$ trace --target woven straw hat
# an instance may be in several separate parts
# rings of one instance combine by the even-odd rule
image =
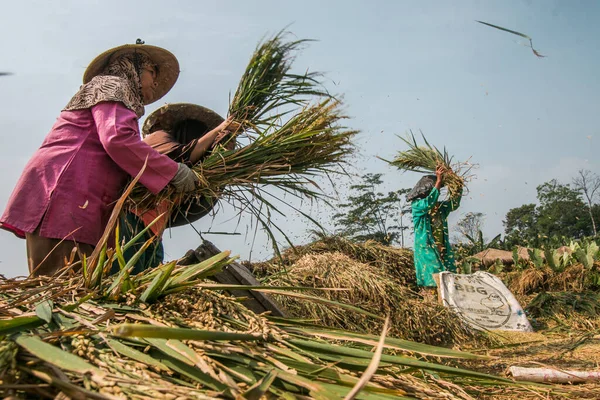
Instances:
[[[88,83],[91,79],[100,74],[112,60],[121,55],[128,53],[140,52],[148,56],[158,67],[157,86],[154,92],[154,96],[147,104],[153,103],[164,96],[174,85],[178,78],[180,70],[178,61],[172,53],[165,49],[159,47],[143,44],[138,40],[138,44],[127,44],[110,49],[97,56],[89,65],[86,70],[83,77],[83,84]]]
[[[142,136],[146,136],[151,133],[157,130],[164,130],[169,131],[179,122],[186,119],[198,120],[205,124],[209,131],[215,128],[223,122],[225,119],[215,112],[209,109],[199,105],[188,103],[171,103],[163,106],[151,113],[146,119],[142,128]]]

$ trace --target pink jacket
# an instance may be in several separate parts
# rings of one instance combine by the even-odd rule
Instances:
[[[96,245],[104,231],[113,208],[130,176],[137,176],[147,157],[149,162],[139,182],[155,194],[164,188],[176,174],[179,165],[168,157],[160,154],[140,139],[138,123],[135,113],[118,102],[104,102],[96,105],[90,109],[62,112],[52,129],[26,166],[8,202],[6,210],[0,219],[0,227],[11,231],[21,237],[38,229],[41,237],[73,240],[77,242]]]

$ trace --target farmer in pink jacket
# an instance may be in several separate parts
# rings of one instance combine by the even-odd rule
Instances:
[[[179,75],[178,60],[167,50],[149,45],[137,44],[117,47],[103,53],[91,62],[84,74],[84,84],[62,111],[41,146],[27,164],[10,198],[5,211],[0,220],[0,227],[26,239],[29,270],[31,275],[51,275],[64,266],[65,258],[69,259],[75,247],[76,259],[91,253],[103,233],[115,204],[129,179],[139,173],[147,159],[147,165],[139,182],[155,195],[170,184],[180,193],[194,190],[198,177],[186,166],[160,154],[142,141],[139,133],[138,120],[144,113],[144,106],[161,98],[172,88]]]

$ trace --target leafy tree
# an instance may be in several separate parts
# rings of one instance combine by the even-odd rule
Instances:
[[[537,187],[538,197],[540,204],[538,211],[538,217],[537,224],[542,241],[553,236],[562,236],[576,239],[591,235],[593,232],[592,226],[588,217],[585,204],[583,202],[580,193],[568,184],[561,184],[554,179]]]
[[[592,216],[595,222],[596,221],[600,221],[600,204],[594,204],[592,207]],[[598,237],[598,233],[597,232],[595,236]]]
[[[510,247],[514,246],[516,244],[536,245],[538,240],[537,224],[538,213],[535,204],[524,204],[526,205],[509,210],[503,223],[505,227],[505,246]]]
[[[338,205],[341,211],[335,214],[333,218],[338,229],[337,233],[356,241],[373,240],[388,245],[396,242],[404,246],[404,232],[409,228],[404,223],[404,216],[410,212],[410,207],[408,207],[403,197],[410,189],[402,189],[385,193],[378,191],[378,186],[382,185],[381,174],[368,173],[362,176],[362,183],[350,186],[351,193],[346,202]]]
[[[555,245],[570,239],[578,239],[593,234],[593,227],[589,214],[593,216],[595,211],[593,207],[588,211],[579,191],[568,184],[562,184],[554,179],[537,186],[537,198],[540,205],[528,204],[509,210],[504,221],[505,231],[505,247],[510,248],[516,244],[538,247],[550,244]]]

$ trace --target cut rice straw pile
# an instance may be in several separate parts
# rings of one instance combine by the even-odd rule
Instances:
[[[263,279],[263,283],[274,286],[296,286],[320,288],[338,288],[347,290],[335,291],[321,291],[310,294],[346,304],[350,304],[379,316],[390,314],[393,322],[389,335],[395,337],[435,345],[451,345],[463,343],[487,343],[485,337],[470,329],[450,310],[432,302],[424,302],[422,297],[413,291],[397,284],[392,277],[376,267],[353,260],[347,256],[338,252],[307,255],[303,256],[291,266],[287,267],[287,272]],[[352,312],[333,305],[307,301],[275,294],[276,299],[295,317],[312,320],[325,326],[358,332],[380,333],[383,326],[382,318]]]
[[[204,284],[203,279],[228,264],[227,251],[194,266],[178,267],[173,263],[129,277],[122,274],[107,277],[93,290],[85,288],[82,274],[64,274],[60,277],[43,277],[20,280],[0,278],[0,389],[3,394],[17,398],[136,399],[275,399],[341,399],[351,391],[373,358],[372,335],[337,333],[336,340],[326,338],[333,333],[325,328],[285,319],[269,319],[251,312],[237,301]],[[382,354],[378,367],[369,369],[369,382],[363,381],[356,399],[471,399],[466,393],[452,382],[479,387],[468,391],[475,394],[491,386],[520,387],[500,377],[422,360],[417,354],[454,358],[477,359],[481,357],[468,353],[385,338],[382,345],[405,355]]]
[[[286,273],[287,269],[305,255],[338,252],[343,254],[355,261],[373,266],[388,276],[392,277],[398,285],[414,290],[418,290],[413,262],[413,252],[407,249],[386,246],[378,242],[370,240],[361,243],[353,242],[339,235],[328,236],[317,232],[313,232],[318,239],[306,245],[291,248],[282,253],[283,257],[266,262],[258,262],[248,266],[258,278],[262,278],[278,273]]]
[[[179,266],[174,262],[130,276],[135,257],[126,260],[122,251],[133,242],[111,249],[103,248],[98,259],[70,264],[54,276],[22,279],[6,279],[0,275],[0,392],[17,398],[130,399],[275,399],[342,399],[354,388],[374,357],[373,347],[378,337],[362,333],[350,333],[300,321],[255,314],[204,280],[232,263],[228,250],[196,265]],[[523,386],[497,376],[447,365],[451,359],[477,360],[482,357],[473,354],[385,337],[384,347],[396,354],[383,354],[376,369],[370,368],[357,399],[470,399],[492,388],[511,388],[522,393],[532,392],[561,391],[553,387]],[[268,291],[298,297],[308,288],[284,288],[270,287]],[[117,274],[106,275],[116,257],[122,270]],[[351,308],[364,315],[368,312],[348,304],[336,303],[341,307]],[[447,362],[428,362],[423,357],[444,357]]]
[[[421,133],[425,146],[419,146],[412,131],[407,138],[400,138],[409,146],[408,150],[400,151],[394,160],[388,162],[392,165],[402,170],[415,172],[428,173],[435,173],[437,168],[441,167],[444,172],[443,184],[448,190],[451,197],[460,196],[466,183],[473,177],[470,174],[473,165],[468,162],[453,162],[453,158],[449,154],[445,148],[441,151],[436,147],[431,145],[422,133]]]

